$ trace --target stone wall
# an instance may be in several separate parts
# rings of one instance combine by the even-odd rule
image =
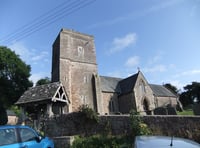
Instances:
[[[45,131],[46,135],[53,138],[56,137],[60,137],[78,135],[89,135],[108,132],[114,135],[124,135],[130,134],[131,130],[130,129],[130,120],[129,115],[114,115],[100,116],[100,121],[99,123],[95,123],[89,122],[82,118],[79,114],[75,113],[71,113],[73,114],[70,114],[58,117],[51,118],[47,120],[45,127],[46,127]],[[200,116],[140,116],[143,120],[150,128],[153,132],[154,134],[159,135],[175,136],[192,139],[198,142],[200,142]]]

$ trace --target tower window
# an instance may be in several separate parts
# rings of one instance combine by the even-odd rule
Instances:
[[[79,57],[84,55],[84,48],[82,46],[78,46],[77,51],[78,49],[78,55]]]
[[[88,83],[89,77],[88,79],[88,75],[86,75],[83,77],[83,81],[84,83]]]
[[[87,100],[87,96],[83,95],[80,96],[80,97],[82,104],[86,104]]]

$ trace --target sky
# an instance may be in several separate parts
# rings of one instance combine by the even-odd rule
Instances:
[[[194,81],[200,82],[200,0],[41,0],[19,0],[15,1],[11,0],[0,0],[0,46],[6,46],[16,52],[26,64],[31,65],[31,79],[34,83],[38,80],[45,77],[51,77],[52,45],[56,38],[62,28],[71,29],[76,31],[94,36],[95,40],[96,53],[99,75],[124,78],[135,74],[139,69],[144,75],[147,81],[152,84],[164,84],[169,83],[182,90],[184,86]]]

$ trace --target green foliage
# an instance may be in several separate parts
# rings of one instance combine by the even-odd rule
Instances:
[[[111,127],[110,123],[108,120],[105,124],[105,130],[101,135],[85,136],[77,136],[73,142],[71,146],[71,148],[127,148],[132,147],[133,141],[134,140],[133,136],[140,135],[147,135],[152,134],[150,130],[147,125],[143,122],[136,112],[132,110],[130,115],[131,127],[132,131],[132,135],[127,135],[115,136],[111,135],[111,131],[110,133]],[[89,119],[94,119],[93,115],[93,111],[86,105],[80,107],[80,112],[87,114]]]
[[[134,137],[138,135],[148,135],[152,134],[151,130],[148,128],[147,124],[144,123],[141,119],[137,112],[133,110],[131,110],[130,113],[130,120],[131,124],[132,134]]]
[[[175,94],[178,94],[179,92],[179,90],[177,89],[178,88],[169,83],[167,83],[163,85]]]
[[[99,118],[96,112],[87,105],[83,105],[79,107],[79,113],[80,113],[85,117],[88,122],[93,122],[98,123],[99,122]]]
[[[131,147],[131,145],[133,141],[129,142],[131,141],[126,137],[122,137],[110,136],[95,135],[93,135],[95,136],[85,137],[78,137],[80,136],[75,137],[75,139],[72,144],[71,148],[127,148]]]
[[[106,136],[111,134],[112,133],[111,129],[111,125],[109,121],[107,120],[104,125],[104,130],[102,132],[103,136]]]
[[[51,83],[50,78],[46,77],[44,78],[43,78],[39,80],[36,82],[36,86],[43,85],[43,84],[47,84]]]
[[[194,103],[194,102],[199,103],[200,101],[200,83],[198,82],[192,82],[192,84],[189,84],[184,87],[184,92],[180,95],[180,99],[179,99],[183,105],[184,107]]]
[[[18,116],[16,117],[20,117],[21,113],[20,108],[18,106],[14,105],[13,104],[10,108],[10,110],[11,110]]]
[[[31,68],[30,66],[25,64],[19,57],[19,56],[14,53],[16,52],[11,51],[9,48],[0,46],[0,101],[5,104],[3,105],[6,107],[8,107],[15,103],[27,88],[32,86],[33,84],[29,80]]]
[[[7,124],[8,120],[6,109],[2,106],[1,101],[0,103],[0,125],[4,125]]]

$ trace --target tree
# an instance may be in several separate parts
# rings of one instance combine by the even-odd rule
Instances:
[[[4,125],[7,124],[8,120],[7,113],[5,109],[2,105],[1,103],[0,106],[0,125]]]
[[[184,89],[185,90],[186,90],[190,97],[193,101],[194,102],[198,102],[199,104],[200,100],[200,83],[198,82],[192,82],[191,86],[190,84],[185,86]]]
[[[47,84],[51,83],[50,78],[46,77],[44,78],[43,78],[39,80],[36,82],[36,86],[43,85],[43,84]]]
[[[167,83],[163,85],[175,94],[178,94],[179,92],[179,91],[176,86],[171,85],[170,83]]]
[[[198,82],[192,82],[192,84],[189,84],[184,87],[182,88],[184,88],[184,92],[180,95],[180,100],[184,106],[186,106],[190,104],[193,104],[194,102],[199,103],[200,101],[200,83]]]
[[[24,92],[29,87],[33,86],[33,83],[30,81],[29,80],[31,68],[30,65],[26,65],[19,57],[19,56],[14,53],[16,52],[10,51],[12,50],[6,47],[0,46],[0,103],[3,103],[4,107],[8,107],[15,103]]]
[[[188,104],[193,104],[193,101],[190,96],[190,93],[186,92],[182,92],[180,95],[179,99],[182,104],[184,107],[190,105]]]

